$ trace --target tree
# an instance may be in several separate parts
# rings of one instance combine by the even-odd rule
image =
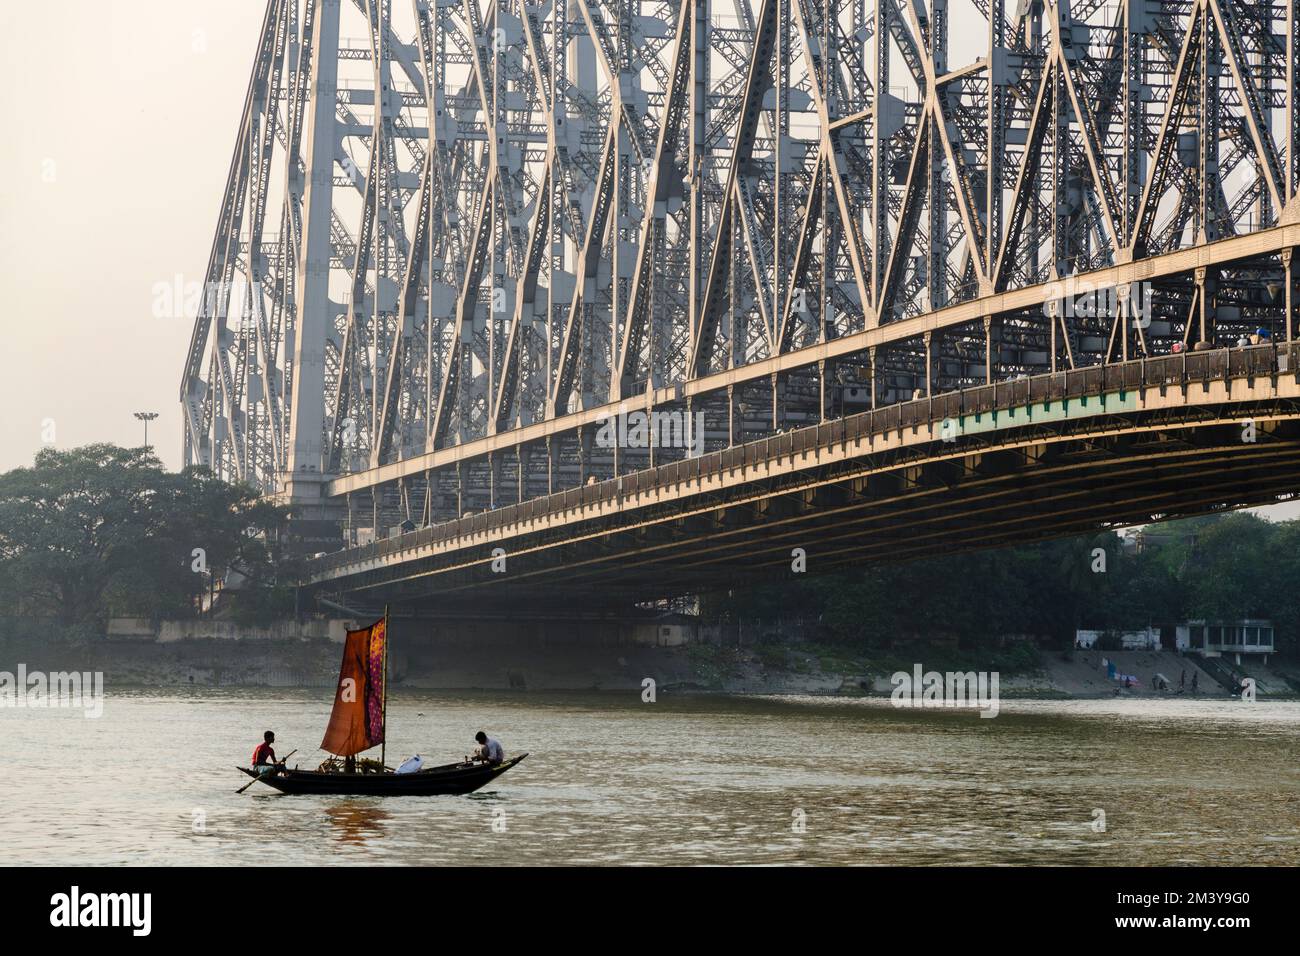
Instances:
[[[955,635],[967,646],[1007,634],[1050,635],[1067,647],[1080,626],[1116,632],[1149,625],[1169,625],[1195,618],[1231,620],[1255,616],[1273,621],[1279,651],[1300,644],[1300,521],[1270,522],[1246,511],[1180,520],[1148,528],[1147,547],[1139,553],[1125,553],[1116,534],[1107,532],[992,551],[937,556],[898,564],[878,564],[737,592],[729,602],[701,602],[707,613],[729,611],[759,621],[797,613],[819,618],[833,639],[863,648],[880,647],[901,638]]]
[[[168,473],[149,451],[97,444],[70,450],[42,449],[31,468],[20,468],[0,475],[0,591],[24,614],[54,618],[66,625],[102,622],[111,612],[150,615],[184,612],[207,585],[202,569],[219,576],[234,568],[260,582],[273,580],[275,532],[284,519],[283,511],[260,499],[254,489],[221,481],[202,469],[188,469],[178,474]]]
[[[1248,512],[1238,512],[1205,525],[1199,530],[1194,550],[1188,559],[1184,577],[1188,591],[1188,610],[1192,618],[1227,620],[1269,616],[1278,583],[1267,561],[1271,542],[1280,527]]]

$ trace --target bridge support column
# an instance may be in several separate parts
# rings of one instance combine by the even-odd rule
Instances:
[[[985,341],[985,378],[986,384],[994,382],[995,373],[995,366],[1001,368],[1001,345],[1003,325],[1001,318],[987,317],[984,319]],[[1053,335],[1053,352],[1054,354],[1054,333]],[[1055,357],[1053,353],[1053,363]]]
[[[318,0],[312,54],[313,74],[309,96],[310,131],[304,142],[307,178],[304,184],[300,260],[301,273],[293,345],[292,413],[287,456],[287,474],[282,476],[281,487],[291,501],[307,504],[320,500],[321,471],[328,466],[328,453],[324,447],[326,352],[331,313],[329,290],[331,255],[331,221],[333,205],[333,169],[338,132],[336,125],[340,0]]]
[[[869,348],[869,377],[870,409],[875,410],[878,404],[878,394],[877,347],[873,346]]]
[[[1049,370],[1053,373],[1057,372],[1058,356],[1058,337],[1057,304],[1053,302],[1046,302],[1045,309],[1049,324]]]
[[[1300,10],[1294,2],[1288,5],[1286,28],[1287,34],[1286,69],[1284,86],[1287,92],[1286,112],[1287,116],[1286,153],[1286,195],[1288,202],[1288,212],[1294,213],[1297,200],[1297,186],[1300,182]],[[1290,330],[1290,314],[1288,310],[1288,334]]]
[[[589,430],[582,425],[578,428],[579,486],[587,484],[592,438]]]
[[[934,395],[934,367],[935,363],[932,332],[926,332],[923,336],[925,355],[925,393],[927,397]]]
[[[1293,310],[1294,302],[1295,275],[1294,270],[1294,249],[1287,248],[1282,251],[1281,256],[1284,272],[1284,316],[1285,340],[1288,344],[1293,341],[1294,316]]]
[[[1117,324],[1121,342],[1121,361],[1127,361],[1129,357],[1129,344],[1130,332],[1128,321],[1130,313],[1129,304],[1129,285],[1125,284],[1116,288],[1116,315],[1114,320]]]
[[[1142,284],[1138,288],[1138,295],[1144,297],[1140,307],[1135,307],[1133,301],[1133,287],[1130,282],[1118,287],[1117,294],[1119,305],[1123,315],[1126,343],[1130,334],[1135,341],[1141,356],[1145,357],[1150,352],[1145,332],[1151,321],[1151,298],[1144,294]],[[1129,355],[1125,352],[1126,360]]]
[[[555,493],[555,444],[553,436],[547,436],[546,441],[546,460],[547,482],[547,495]]]
[[[336,551],[343,538],[343,523],[347,516],[345,503],[323,496],[325,477],[301,475],[283,483],[285,490],[272,497],[276,504],[289,506],[290,516],[286,531],[287,548],[295,554],[312,554],[323,551]]]
[[[704,444],[706,437],[706,430],[702,425],[697,429],[695,413],[696,405],[694,397],[687,397],[685,407],[687,417],[686,421],[687,449],[686,457],[691,457],[697,450],[701,455],[704,451]]]
[[[1199,343],[1211,344],[1214,324],[1214,306],[1211,300],[1217,298],[1217,278],[1205,267],[1200,267],[1195,270],[1195,277],[1199,310]]]
[[[659,439],[663,437],[660,430],[655,423],[655,409],[651,392],[647,389],[645,412],[649,429],[648,436],[647,451],[648,455],[647,466],[653,468],[658,464],[660,459],[658,452]]]
[[[834,376],[834,362],[823,360],[818,362],[819,400],[819,417],[821,422],[828,421],[828,390],[830,386],[827,375]]]
[[[728,423],[728,447],[734,446],[737,442],[737,427],[736,418],[737,404],[735,390],[735,386],[729,385],[727,389]]]

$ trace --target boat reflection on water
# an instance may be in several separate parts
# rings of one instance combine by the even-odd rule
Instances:
[[[384,836],[392,815],[380,806],[370,801],[349,801],[326,807],[325,812],[339,844],[361,846]]]

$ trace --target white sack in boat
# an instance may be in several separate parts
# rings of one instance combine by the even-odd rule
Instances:
[[[416,755],[404,761],[397,769],[396,773],[400,774],[407,773],[413,773],[419,771],[423,765],[423,761],[421,755]]]

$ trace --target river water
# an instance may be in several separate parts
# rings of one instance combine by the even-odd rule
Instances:
[[[463,797],[365,798],[282,796],[259,784],[237,797],[243,765],[266,728],[276,730],[278,754],[299,748],[291,763],[315,767],[330,696],[321,690],[109,690],[100,719],[87,719],[77,710],[0,708],[0,840],[6,864],[727,864],[1098,864],[1300,864],[1300,703],[1193,700],[1003,701],[999,716],[984,720],[974,711],[897,710],[883,699],[668,697],[644,704],[639,694],[397,693],[389,700],[390,765],[417,751],[436,764],[459,759],[480,727],[502,740],[508,754],[530,751],[529,758],[478,794]]]

